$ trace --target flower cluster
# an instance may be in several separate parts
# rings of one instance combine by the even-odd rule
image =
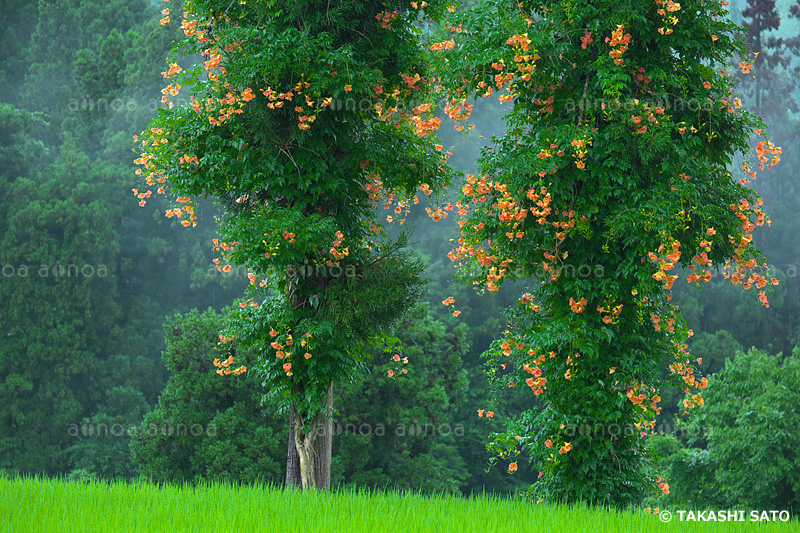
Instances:
[[[612,35],[610,40],[607,36],[604,42],[608,43],[613,49],[609,53],[610,57],[614,59],[614,63],[618,66],[622,65],[624,60],[621,57],[627,50],[632,35],[628,33],[623,36],[624,25],[618,25]],[[619,48],[613,50],[618,44]]]
[[[664,26],[658,28],[658,32],[662,35],[670,35],[674,30],[668,26],[675,26],[678,22],[678,18],[673,15],[667,15],[667,12],[672,13],[679,11],[681,9],[681,5],[671,0],[655,0],[657,5],[660,6],[657,12],[662,18]]]
[[[380,23],[381,28],[391,31],[392,28],[391,23],[394,20],[398,18],[398,13],[396,9],[395,11],[391,12],[387,11],[378,13],[375,17]]]
[[[233,370],[232,371],[229,367],[233,364],[234,360],[233,356],[231,356],[227,359],[221,362],[218,358],[214,359],[213,363],[216,367],[220,367],[216,372],[220,375],[228,375],[232,373],[235,375],[241,374],[247,371],[247,368],[243,365]],[[231,339],[221,337],[221,339],[226,341]]]

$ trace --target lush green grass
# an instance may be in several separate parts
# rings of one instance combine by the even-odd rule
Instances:
[[[697,531],[732,532],[745,531],[800,531],[799,523],[680,523],[676,517],[666,525],[659,518],[642,512],[629,513],[610,510],[528,504],[522,501],[484,497],[467,500],[450,496],[427,497],[414,494],[355,492],[323,493],[286,492],[272,487],[242,487],[220,484],[195,488],[100,482],[74,483],[53,480],[0,478],[0,531],[4,532],[214,532],[375,532],[527,532],[638,532]]]

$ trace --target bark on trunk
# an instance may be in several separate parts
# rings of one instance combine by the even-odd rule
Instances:
[[[302,488],[300,473],[300,461],[295,442],[295,431],[296,423],[295,410],[291,409],[289,417],[289,423],[290,421],[288,444],[287,463],[285,488],[289,489]]]
[[[315,466],[316,486],[321,489],[330,490],[333,429],[333,422],[332,418],[324,417],[320,420],[322,426],[319,430],[315,442],[315,457],[314,455]],[[333,402],[333,383],[331,382],[328,389],[328,413],[332,416]]]
[[[322,415],[316,416],[307,434],[303,434],[300,430],[302,419],[293,407],[290,413],[290,431],[288,447],[286,488],[300,487],[304,490],[312,488],[330,490],[333,427],[332,419]],[[332,414],[333,402],[333,383],[331,382],[328,389],[328,411]]]

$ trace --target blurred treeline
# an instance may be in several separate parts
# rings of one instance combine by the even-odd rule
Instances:
[[[211,199],[201,206],[198,227],[187,229],[164,217],[167,200],[153,197],[143,209],[130,189],[137,188],[133,135],[139,134],[161,105],[162,72],[174,41],[180,40],[180,3],[139,0],[4,0],[0,19],[0,243],[0,471],[101,478],[146,476],[163,482],[222,478],[247,482],[259,479],[281,484],[286,463],[287,419],[262,402],[258,379],[250,375],[219,377],[211,363],[225,309],[242,295],[247,282],[244,272],[219,273],[213,265],[214,207]],[[413,227],[412,246],[427,262],[427,299],[397,327],[410,373],[390,379],[391,354],[376,353],[373,372],[336,389],[338,434],[334,440],[333,483],[429,490],[514,492],[536,479],[522,458],[517,474],[507,475],[504,463],[490,466],[485,437],[507,417],[535,400],[530,390],[499,391],[493,420],[476,416],[492,395],[482,373],[480,355],[504,329],[504,311],[525,289],[525,281],[508,285],[496,294],[480,294],[452,282],[453,266],[446,255],[458,233],[453,215],[435,224],[424,213],[427,198],[420,194],[420,204],[401,228],[396,222],[389,233]],[[799,28],[788,3],[779,5],[784,24],[757,26],[759,57],[750,76],[741,74],[744,106],[765,116],[775,143],[783,147],[782,163],[754,181],[773,223],[754,235],[781,283],[770,296],[770,309],[759,307],[756,297],[717,277],[702,290],[676,284],[676,298],[695,334],[690,343],[706,374],[751,365],[754,353],[778,355],[773,366],[791,354],[800,336],[800,217],[796,217],[798,174],[797,65]],[[717,438],[693,439],[675,420],[682,411],[678,394],[666,394],[660,426],[677,435],[654,443],[675,488],[696,484],[691,492],[674,491],[675,503],[713,501],[735,494],[733,468],[746,469],[747,455],[730,456]],[[784,394],[785,409],[765,410],[760,423],[735,433],[743,442],[778,426],[779,417],[795,421],[794,431],[772,450],[787,462],[762,484],[784,486],[770,503],[798,502],[800,474],[797,363],[783,363],[796,374],[779,384],[783,372],[739,372],[753,399],[794,382],[794,395]],[[440,133],[456,170],[471,171],[481,148],[502,132],[505,108],[495,101],[478,102],[471,120],[477,128],[468,136],[453,132],[447,118]],[[742,1],[732,6],[735,21],[769,20],[775,3]],[[735,383],[711,376],[711,391],[726,399]],[[162,28],[160,10],[169,5],[174,21]],[[736,413],[702,422],[737,424]],[[440,303],[451,294],[457,301],[453,308]],[[761,351],[736,357],[751,347]],[[239,354],[253,363],[256,354]]]

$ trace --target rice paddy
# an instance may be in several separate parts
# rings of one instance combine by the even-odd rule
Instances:
[[[581,532],[737,532],[741,531],[778,532],[800,531],[798,520],[789,521],[751,522],[749,510],[742,513],[745,522],[681,521],[675,509],[669,522],[643,511],[631,512],[581,506],[536,505],[519,499],[501,498],[486,495],[470,498],[446,495],[424,496],[419,494],[372,491],[284,491],[278,487],[211,484],[196,486],[160,486],[142,482],[74,482],[37,478],[0,478],[0,531],[17,533],[32,532],[62,533],[81,532],[340,532],[354,533],[395,532]]]

